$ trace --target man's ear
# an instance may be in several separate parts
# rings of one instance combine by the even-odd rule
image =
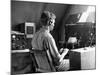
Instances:
[[[50,26],[50,21],[47,21],[47,25]]]

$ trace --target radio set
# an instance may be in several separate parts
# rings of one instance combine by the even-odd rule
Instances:
[[[23,23],[16,25],[12,27],[11,36],[11,40],[12,50],[16,50],[17,49],[18,50],[27,48],[27,45],[28,39],[32,39],[33,35],[35,32],[35,23],[26,22],[24,23]]]

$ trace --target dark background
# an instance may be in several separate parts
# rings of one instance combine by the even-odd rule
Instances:
[[[40,17],[42,12],[45,10],[47,10],[54,13],[55,14],[57,18],[56,19],[55,27],[53,31],[51,33],[53,36],[56,42],[58,47],[59,47],[59,42],[65,42],[65,24],[69,24],[73,22],[74,23],[78,21],[80,19],[74,18],[77,17],[78,14],[81,14],[87,10],[88,6],[89,5],[78,5],[64,4],[50,3],[34,2],[17,1],[12,0],[14,1],[11,1],[11,27],[13,27],[21,23],[28,22],[34,22],[36,25],[37,30],[40,27],[39,22]]]

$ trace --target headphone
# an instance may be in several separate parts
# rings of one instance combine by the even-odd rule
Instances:
[[[47,22],[47,23],[49,26],[53,23],[52,22],[50,18]]]

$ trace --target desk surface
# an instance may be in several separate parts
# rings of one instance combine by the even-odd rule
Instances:
[[[30,50],[29,49],[25,49],[23,50],[12,50],[11,53],[21,53],[30,52]]]
[[[83,47],[85,48],[73,49],[71,51],[79,52],[83,52],[94,51],[95,49],[95,47]]]

